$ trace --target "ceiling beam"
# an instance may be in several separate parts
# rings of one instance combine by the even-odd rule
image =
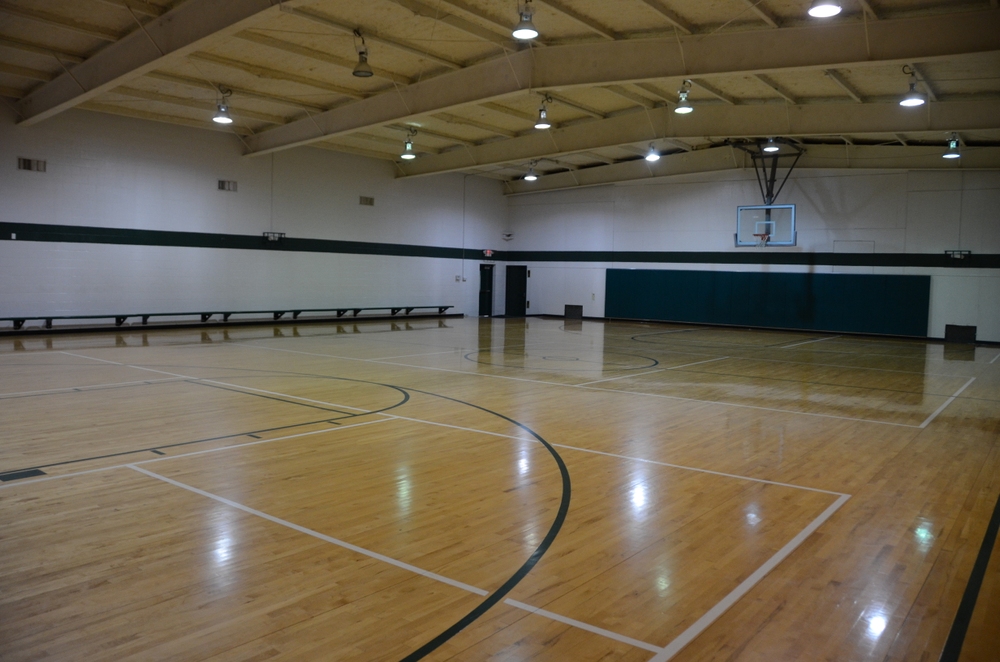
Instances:
[[[680,118],[667,107],[643,111],[644,121],[637,121],[637,112],[547,131],[546,135],[528,134],[500,142],[485,144],[431,158],[420,159],[403,165],[400,169],[407,175],[424,175],[514,161],[526,161],[544,157],[666,139],[701,140],[706,136],[746,137],[777,136],[789,138],[822,135],[852,135],[961,131],[996,129],[1000,116],[1000,98],[976,101],[944,102],[932,105],[926,112],[913,112],[894,103],[853,105],[839,103],[786,106],[785,112],[775,113],[771,105],[715,105],[698,107],[694,113]]]
[[[289,72],[231,59],[209,53],[198,52],[189,54],[189,58],[243,71],[258,77],[267,79],[292,82],[356,99],[363,99],[366,95],[356,90],[313,78],[302,76]]]
[[[938,95],[933,85],[918,65],[914,63],[909,63],[910,67],[916,75],[919,81],[922,82],[930,100],[936,102],[939,100]]]
[[[22,123],[33,124],[80,104],[165,64],[178,59],[208,44],[211,40],[232,35],[245,27],[263,12],[270,11],[276,13],[279,9],[269,0],[231,0],[221,3],[216,0],[187,0],[160,17],[147,22],[141,30],[136,30],[98,52],[92,57],[32,92],[19,103],[19,111],[25,119]],[[286,0],[283,4],[296,3],[304,0]]]
[[[457,124],[461,124],[474,127],[494,134],[512,138],[518,136],[518,132],[505,129],[473,119],[468,118],[448,113],[440,113],[434,116],[446,122]]]
[[[14,99],[18,99],[22,98],[26,93],[15,88],[4,86],[0,86],[0,97],[5,97]]]
[[[266,94],[231,86],[223,83],[220,87],[225,87],[235,95],[245,97],[316,113],[326,111],[325,107],[295,99],[274,95]],[[218,89],[215,83],[203,80],[161,72],[150,72],[145,77],[197,88],[211,90],[217,93]]]
[[[139,0],[95,0],[107,5],[116,6],[133,12],[137,14],[144,15],[151,17],[159,17],[168,10],[157,5]]]
[[[688,35],[695,33],[695,28],[686,20],[676,13],[664,6],[661,1],[655,0],[639,0],[643,3],[658,13],[672,25],[685,34]]]
[[[762,5],[764,0],[743,0],[749,9],[772,28],[776,28],[780,27],[780,20],[771,12]]]
[[[517,21],[516,14],[511,16],[509,22],[490,15],[483,11],[478,7],[471,5],[463,0],[439,0],[440,3],[451,7],[476,18],[492,26],[505,36],[510,35]],[[539,45],[544,46],[545,42],[543,38],[535,38],[532,42],[533,45]],[[515,46],[520,46],[519,42],[514,41]]]
[[[367,42],[381,44],[439,64],[452,69],[460,69],[463,64],[434,54],[426,50],[400,40],[381,36],[375,31],[341,23],[324,15],[315,12],[311,10],[305,10],[289,7],[287,1],[282,4],[284,12],[327,27],[344,34],[353,34],[355,29],[360,29]]]
[[[435,138],[470,147],[475,146],[477,143],[473,141],[423,127],[413,127],[406,125],[389,125],[387,128],[400,131],[404,133],[408,132],[411,128],[417,130],[417,135],[424,134]]]
[[[703,79],[695,78],[691,78],[691,83],[726,103],[730,105],[737,105],[736,99],[731,96],[726,94]]]
[[[22,7],[6,1],[0,1],[0,11],[9,14],[47,25],[107,42],[114,42],[119,40],[120,35],[113,30],[81,21],[72,19],[53,13]]]
[[[864,99],[854,86],[841,74],[835,70],[832,69],[824,70],[824,74],[839,86],[857,103],[864,103]]]
[[[353,70],[357,64],[357,60],[350,60],[308,47],[251,31],[244,31],[234,35],[238,39],[251,42],[318,61],[324,62],[342,68]],[[372,66],[375,76],[406,85],[414,81],[406,76]]]
[[[608,27],[581,13],[559,0],[536,0],[541,4],[545,4],[558,13],[565,15],[591,31],[607,39],[614,40],[618,38],[618,35]]]
[[[853,66],[859,67],[953,58],[957,55],[1000,51],[1000,14],[989,10],[954,14],[949,17],[950,30],[940,30],[940,16],[880,21],[866,26],[856,22],[682,37],[683,58],[676,38],[648,39],[566,45],[521,51],[429,79],[332,110],[305,121],[296,121],[258,135],[249,141],[250,153],[265,153],[308,143],[375,124],[401,121],[471,103],[493,102],[507,95],[526,91],[650,81],[660,79],[737,73],[746,75],[784,70],[823,69]],[[760,47],[763,34],[767,40],[767,48]]]
[[[534,123],[538,117],[534,115],[496,103],[490,102],[486,102],[479,104],[484,108],[503,114],[525,120]]]
[[[211,122],[146,111],[124,107],[110,103],[101,103],[89,101],[79,106],[83,109],[166,123],[183,125],[206,130],[213,130],[221,133],[234,134],[241,136],[246,136],[252,133],[247,127],[234,124],[226,127]]]
[[[606,115],[600,111],[584,104],[579,103],[560,95],[549,92],[545,94],[554,101],[561,104],[584,113],[595,118],[602,119],[606,117]]]
[[[516,180],[507,182],[507,192],[514,194],[524,194],[573,188],[612,184],[626,181],[732,170],[743,167],[742,159],[737,162],[730,147],[716,147],[683,154],[666,155],[654,163],[637,160],[578,170],[573,173],[555,173],[541,176],[534,182]],[[948,166],[941,158],[943,147],[896,146],[853,146],[845,150],[844,146],[809,145],[797,165],[795,170],[812,169],[940,169]],[[988,147],[964,152],[962,168],[1000,168],[1000,147]]]
[[[17,50],[51,57],[59,61],[69,63],[79,63],[85,60],[84,55],[71,54],[47,47],[36,43],[28,42],[6,36],[0,36],[0,46]]]
[[[768,87],[788,102],[794,105],[798,105],[799,101],[794,96],[773,80],[773,78],[763,74],[755,74],[755,78]]]
[[[620,85],[610,85],[603,88],[616,95],[626,99],[644,108],[651,108],[656,107],[657,103]]]

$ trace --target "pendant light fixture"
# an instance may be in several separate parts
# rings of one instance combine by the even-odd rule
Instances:
[[[679,100],[677,107],[673,110],[676,114],[690,114],[694,109],[688,100],[688,96],[691,86],[691,80],[685,80],[678,92]]]
[[[526,41],[536,38],[540,34],[531,21],[533,13],[530,6],[530,0],[525,0],[525,4],[519,8],[519,21],[512,32],[512,36],[516,39]]]
[[[660,160],[661,156],[658,151],[654,148],[654,144],[650,142],[649,146],[649,150],[645,156],[645,160],[649,162],[655,162]]]
[[[545,97],[538,111],[538,118],[534,126],[535,129],[544,130],[551,128],[551,124],[547,116],[547,111],[546,104],[552,100],[548,97]]]
[[[416,154],[413,150],[413,145],[412,138],[417,135],[416,129],[411,128],[408,132],[407,137],[404,142],[404,150],[400,157],[401,159],[408,160],[412,160],[416,158]]]
[[[918,81],[916,74],[910,67],[904,65],[902,73],[910,75],[909,90],[904,97],[900,100],[899,105],[906,107],[918,107],[924,105],[927,101],[927,95],[916,90],[916,85]]]
[[[941,156],[946,159],[957,159],[961,157],[960,148],[960,142],[957,133],[952,133],[948,143],[948,150]]]
[[[841,3],[837,0],[814,0],[808,12],[810,16],[818,18],[827,18],[835,16],[841,13],[842,9]]]
[[[362,34],[359,29],[355,29],[354,34],[356,38],[360,38],[361,42],[359,46],[355,40],[355,45],[358,55],[358,63],[352,72],[353,76],[364,78],[371,77],[375,74],[368,62],[368,56],[369,52]]]
[[[528,172],[524,175],[523,179],[530,182],[537,181],[538,177],[534,170],[534,166],[536,165],[537,161],[533,161],[529,164],[529,168]]]
[[[219,87],[218,90],[220,98],[217,104],[217,111],[213,118],[214,122],[221,125],[228,125],[233,123],[233,120],[229,112],[229,108],[226,102],[227,98],[232,94],[231,90],[223,87]]]
[[[762,151],[768,153],[774,153],[780,151],[780,147],[773,137],[768,139],[767,143],[763,146]]]

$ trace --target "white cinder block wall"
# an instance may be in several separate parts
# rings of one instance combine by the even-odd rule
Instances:
[[[798,171],[792,175],[778,202],[797,204],[798,246],[764,250],[796,252],[940,253],[951,248],[989,254],[1000,254],[1000,171],[957,171]],[[508,250],[652,251],[757,251],[734,246],[736,206],[760,204],[760,193],[753,171],[736,171],[510,197],[510,227],[514,235]],[[932,279],[928,336],[943,337],[945,324],[976,325],[980,340],[1000,341],[1000,272],[991,269],[798,266],[710,264],[574,263],[530,262],[531,274],[528,284],[529,314],[562,314],[565,304],[583,304],[586,316],[603,316],[606,268],[694,269],[737,271],[839,272],[930,275]]]
[[[246,158],[235,135],[72,110],[33,127],[16,127],[9,109],[0,112],[0,221],[10,222],[253,235],[272,230],[300,238],[477,248],[498,244],[507,220],[500,182],[459,174],[408,180],[395,179],[392,163],[309,148]],[[0,316],[63,315],[350,306],[455,305],[454,312],[478,313],[478,262],[454,259],[147,246],[0,241]],[[17,157],[47,160],[47,173],[17,171]],[[238,181],[237,193],[220,192],[216,186],[219,179]],[[359,196],[375,197],[375,207],[359,206]]]

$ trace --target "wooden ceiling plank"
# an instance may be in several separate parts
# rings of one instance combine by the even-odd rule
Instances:
[[[251,131],[244,126],[231,125],[225,128],[212,122],[203,122],[187,118],[123,107],[108,103],[101,103],[89,101],[78,106],[86,110],[90,110],[173,124],[179,124],[209,130],[213,130],[226,133],[233,133],[243,136],[252,135]]]
[[[8,74],[31,80],[46,82],[51,81],[56,75],[48,72],[21,66],[0,63],[0,73]]]
[[[67,53],[35,43],[25,41],[7,36],[0,36],[0,46],[6,47],[12,49],[51,57],[62,62],[71,63],[80,63],[85,60],[85,56],[81,55]]]
[[[748,5],[749,9],[772,28],[776,28],[780,27],[780,21],[777,16],[763,6],[763,0],[743,0],[746,5]]]
[[[246,31],[236,34],[236,38],[266,46],[344,68],[353,70],[357,63],[325,52],[251,31]],[[414,81],[405,76],[379,68],[373,66],[372,69],[377,77],[384,78],[401,84],[408,85]]]
[[[359,28],[340,23],[326,16],[311,11],[294,8],[286,8],[285,12],[301,18],[327,27],[342,33],[353,34],[355,29],[360,29],[368,42],[379,43],[433,62],[452,69],[462,69],[462,64],[458,62],[439,56],[422,49],[399,40],[380,36],[376,31]]]
[[[614,31],[591,18],[581,13],[559,0],[537,0],[538,2],[546,5],[557,12],[570,18],[598,35],[610,40],[614,40],[619,37]]]
[[[127,87],[121,87],[115,89],[112,93],[141,99],[212,112],[216,111],[216,103],[212,101],[205,101],[168,95],[157,92],[150,91]],[[230,110],[233,115],[249,118],[276,125],[284,124],[287,120],[282,117],[239,108],[230,105]]]
[[[361,92],[328,82],[280,70],[275,69],[203,52],[190,53],[189,58],[243,71],[262,78],[292,82],[307,86],[332,92],[356,99],[361,99],[366,96]]]
[[[771,89],[785,100],[794,105],[798,105],[800,101],[792,95],[770,77],[763,74],[755,74],[755,77],[762,83]]]
[[[120,7],[127,10],[132,10],[133,12],[151,17],[159,17],[168,10],[157,5],[139,0],[95,0],[107,5]]]
[[[511,138],[516,137],[518,133],[476,120],[448,113],[439,113],[433,116],[445,121],[456,124],[462,124],[484,130],[500,136],[505,136]]]
[[[511,37],[509,29],[505,31],[507,35],[501,35],[492,30],[485,28],[454,15],[442,11],[417,0],[392,0],[397,4],[409,10],[416,16],[427,18],[443,23],[466,33],[497,45],[503,48],[508,48],[514,46],[514,41]]]
[[[632,102],[644,108],[652,108],[656,107],[656,103],[651,100],[620,85],[609,85],[602,88],[616,95]]]
[[[396,125],[388,125],[387,128],[407,132],[412,128],[417,130],[418,134],[422,133],[431,136],[444,140],[448,140],[460,145],[471,146],[475,146],[477,142],[422,127],[411,127],[411,126],[395,124]]]
[[[550,92],[543,93],[555,101],[584,113],[598,119],[605,119],[607,115],[598,110],[583,104],[571,100],[561,95]]]
[[[53,13],[22,7],[6,1],[0,1],[0,11],[5,13],[87,36],[107,42],[113,42],[118,41],[121,35],[109,29],[64,17]]]
[[[324,112],[325,107],[281,96],[262,93],[228,85],[221,85],[229,90],[236,96],[240,96],[291,107],[311,112]],[[193,78],[160,72],[149,72],[146,77],[192,87],[217,91],[219,87],[211,82]]]
[[[909,63],[909,66],[916,75],[918,79],[923,85],[927,93],[930,100],[935,102],[939,101],[939,96],[933,85],[919,65],[915,63]]]
[[[671,24],[685,34],[691,35],[695,32],[694,26],[675,12],[669,9],[658,0],[639,0],[665,18]]]
[[[0,96],[14,99],[18,99],[22,98],[26,93],[23,91],[18,89],[5,86],[0,86]]]
[[[514,117],[532,122],[536,120],[536,116],[493,102],[486,102],[478,104],[482,107],[489,109],[499,113],[505,114]]]
[[[833,69],[828,69],[823,72],[827,76],[845,91],[853,99],[858,103],[864,103],[864,99],[861,95],[845,77],[837,71]]]
[[[723,92],[703,79],[697,78],[691,78],[691,83],[719,99],[730,105],[737,105],[738,101],[733,97]]]

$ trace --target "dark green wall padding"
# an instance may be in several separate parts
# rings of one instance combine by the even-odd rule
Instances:
[[[746,326],[927,337],[931,276],[829,274],[607,269],[605,317]]]

